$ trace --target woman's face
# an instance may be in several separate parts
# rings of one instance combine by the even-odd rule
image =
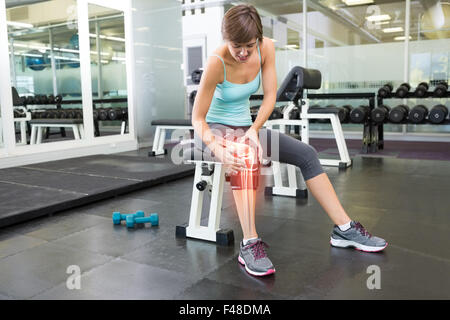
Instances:
[[[237,43],[230,41],[227,42],[229,51],[233,58],[239,63],[245,63],[250,60],[249,59],[252,54],[257,50],[257,39],[255,38],[250,41],[246,43]]]

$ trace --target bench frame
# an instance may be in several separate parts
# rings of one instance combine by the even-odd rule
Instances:
[[[309,100],[305,99],[302,104],[300,116],[301,119],[289,119],[289,114],[294,108],[298,107],[292,102],[283,110],[283,119],[268,120],[265,125],[271,128],[275,125],[280,125],[280,132],[285,133],[287,125],[294,126],[299,126],[301,129],[301,133],[302,141],[309,145],[309,119],[329,119],[331,123],[334,135],[338,148],[340,159],[319,159],[321,164],[327,166],[336,166],[340,168],[345,168],[351,166],[352,162],[349,155],[344,136],[341,124],[337,113],[308,113],[309,105]]]
[[[264,126],[272,129],[275,126],[279,126],[280,133],[286,133],[286,125],[301,127],[301,138],[304,143],[309,144],[309,119],[330,119],[340,156],[340,159],[319,159],[321,164],[327,166],[338,166],[341,170],[351,166],[352,162],[349,155],[338,114],[334,113],[308,113],[309,106],[309,102],[306,98],[302,103],[300,119],[289,119],[289,114],[293,109],[298,107],[291,101],[283,111],[283,119],[268,120]],[[274,186],[265,188],[265,195],[277,195],[301,198],[308,198],[306,184],[303,177],[299,171],[300,184],[297,183],[297,175],[295,166],[288,164],[282,164],[274,160],[272,164],[274,179]],[[288,183],[287,187],[283,184],[281,172],[287,169]]]
[[[176,237],[181,238],[193,238],[215,242],[220,245],[230,245],[234,243],[234,237],[233,230],[229,229],[220,229],[220,223],[225,177],[225,169],[223,163],[218,162],[187,160],[186,163],[195,163],[195,171],[192,196],[189,219],[189,223],[176,226]],[[201,226],[204,192],[210,192],[211,197],[208,220],[208,226]],[[197,184],[202,181],[206,181],[207,185],[206,189],[201,191],[197,188]]]
[[[84,127],[82,123],[80,124],[76,124],[70,123],[72,124],[62,123],[31,123],[31,132],[30,143],[31,145],[36,144],[40,144],[42,141],[42,135],[44,128],[49,127],[61,127],[70,128],[73,130],[75,139],[76,140],[82,139],[84,136]]]
[[[152,150],[149,154],[149,156],[153,156],[167,154],[167,149],[164,148],[166,136],[166,129],[178,129],[193,130],[193,126],[179,125],[157,125],[156,127],[155,134],[153,142]]]

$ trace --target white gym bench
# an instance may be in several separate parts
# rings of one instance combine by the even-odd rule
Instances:
[[[73,130],[75,140],[83,139],[84,135],[83,119],[34,119],[29,122],[31,127],[31,131],[30,144],[40,144],[42,141],[42,136],[44,128],[51,127],[58,127],[58,128],[62,127],[69,128]]]
[[[286,134],[286,126],[299,126],[301,129],[301,141],[309,145],[309,120],[314,119],[326,119],[330,120],[339,153],[339,159],[325,159],[321,158],[319,159],[321,164],[327,166],[336,166],[341,168],[345,168],[351,166],[352,162],[349,155],[339,117],[337,108],[319,108],[309,109],[309,100],[305,99],[301,107],[300,119],[289,119],[289,114],[294,108],[298,108],[291,102],[283,111],[283,118],[270,120],[266,122],[265,126],[272,129],[273,126],[279,126],[279,131]]]
[[[195,164],[195,171],[191,204],[189,218],[189,223],[176,226],[176,237],[181,238],[193,238],[215,242],[220,245],[231,245],[234,241],[234,234],[232,229],[220,229],[220,222],[225,176],[224,164],[219,162],[206,152],[202,152],[202,150],[196,149],[194,145],[189,146],[184,144],[189,147],[183,149],[183,158],[186,163]],[[201,225],[204,192],[210,192],[210,205],[207,225]]]
[[[191,120],[187,119],[162,119],[158,120],[155,120],[150,123],[156,127],[153,143],[152,150],[148,155],[153,156],[167,154],[167,149],[164,148],[166,136],[166,130],[172,130],[176,129],[187,130],[193,130],[193,127],[191,123]]]
[[[221,209],[225,178],[224,164],[219,162],[206,152],[196,148],[192,143],[183,142],[183,158],[186,163],[195,164],[195,171],[191,204],[188,223],[176,226],[176,237],[183,238],[192,238],[210,241],[223,245],[229,245],[234,243],[233,230],[220,228]],[[277,101],[287,101],[292,102],[292,107],[296,107],[303,93],[303,89],[313,89],[320,88],[321,80],[321,75],[319,71],[294,67],[288,75],[277,93]],[[283,186],[281,172],[281,163],[272,160],[275,183],[274,187],[266,187],[265,195],[280,195],[298,197],[307,197],[306,185],[300,171],[300,183],[297,184],[296,167],[292,165],[282,164],[287,166],[289,186]],[[267,121],[266,126],[270,128],[275,125],[280,126],[280,131],[284,133],[286,125],[307,125],[303,132],[308,130],[307,124],[309,117],[299,120],[289,120],[289,111],[284,112],[284,119],[278,119]],[[207,225],[202,225],[203,196],[205,192],[210,192],[211,198]],[[328,113],[327,118],[334,122],[338,115]],[[306,115],[308,103],[303,115]],[[311,116],[323,116],[314,114]],[[334,124],[340,126],[340,122]]]
[[[26,122],[31,120],[31,113],[29,112],[25,112],[25,117],[18,117],[14,118],[14,123],[19,123],[20,125],[20,136],[21,134],[20,142],[17,142],[16,145],[27,145]],[[1,116],[0,119],[0,144],[4,143],[3,142],[3,133],[2,129]]]
[[[332,125],[340,156],[340,159],[318,159],[322,165],[333,166],[337,166],[342,169],[350,166],[352,162],[349,156],[341,125],[338,114],[339,109],[333,108],[310,109],[308,99],[303,99],[303,89],[319,89],[321,86],[321,75],[320,71],[312,69],[306,69],[296,66],[290,71],[277,92],[277,101],[287,101],[288,105],[283,108],[283,118],[268,120],[264,125],[272,130],[274,126],[278,126],[281,133],[286,133],[286,126],[300,126],[301,141],[309,145],[309,121],[312,119],[329,119]],[[296,167],[289,164],[282,164],[276,161],[272,161],[272,165],[274,177],[274,186],[265,188],[265,195],[276,195],[303,198],[308,196],[306,184],[300,171],[297,179]],[[289,119],[289,114],[295,109],[301,109],[300,115],[300,119]],[[287,186],[283,184],[282,175],[282,171],[287,171],[288,182]]]

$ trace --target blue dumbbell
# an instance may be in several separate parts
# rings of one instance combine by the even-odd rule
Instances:
[[[127,227],[132,228],[133,228],[135,224],[142,223],[151,223],[152,226],[158,226],[159,222],[159,218],[157,213],[154,213],[147,217],[145,217],[127,216],[126,219],[126,223]]]
[[[126,216],[144,217],[145,215],[143,211],[137,211],[136,213],[132,214],[122,214],[119,212],[113,212],[112,217],[113,222],[116,226],[117,225],[121,223],[121,221],[126,220]]]

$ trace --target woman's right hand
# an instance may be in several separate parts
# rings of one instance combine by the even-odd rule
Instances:
[[[246,168],[246,164],[244,158],[234,156],[237,154],[236,145],[234,142],[224,139],[221,137],[216,137],[215,141],[214,141],[210,147],[214,154],[221,162],[225,164],[226,168],[231,171],[232,174],[236,174]]]

